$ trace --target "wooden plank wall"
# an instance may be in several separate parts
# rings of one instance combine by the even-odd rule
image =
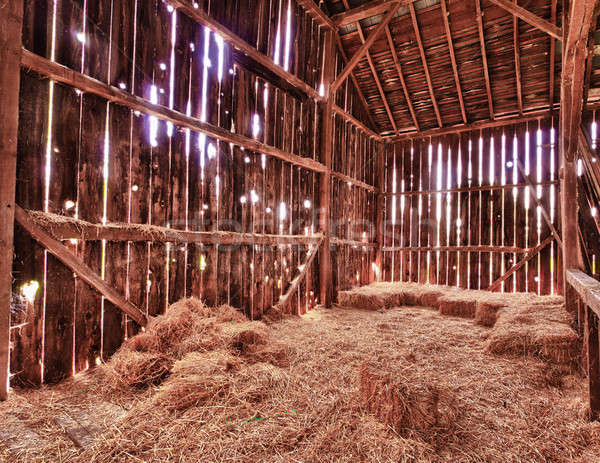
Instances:
[[[387,146],[386,151],[384,266],[383,275],[387,281],[409,281],[447,285],[473,289],[486,289],[520,259],[527,250],[535,247],[550,235],[550,230],[533,200],[533,196],[518,168],[519,160],[536,186],[536,194],[556,227],[559,223],[558,198],[558,162],[556,120],[545,119],[524,124],[407,141]],[[553,242],[501,286],[500,291],[525,291],[544,295],[556,293],[560,262],[557,244]]]
[[[21,94],[17,202],[23,208],[65,215],[98,224],[113,222],[160,226],[193,231],[229,231],[274,234],[304,235],[318,232],[319,186],[318,173],[183,129],[23,70]],[[295,154],[321,161],[320,107],[317,101],[289,93],[251,71],[219,37],[160,0],[27,0],[22,45],[33,52],[140,97]],[[74,241],[65,244],[108,282],[149,315],[157,315],[183,296],[195,296],[210,304],[231,304],[256,319],[283,294],[307,255],[307,247],[287,245],[274,246],[172,245],[168,243]],[[107,359],[127,337],[140,328],[76,277],[17,226],[15,239],[14,292],[21,302],[13,320],[11,366],[12,384],[36,385],[45,382],[55,382]],[[321,85],[323,32],[294,0],[199,0],[198,6],[315,89]],[[336,117],[336,138],[347,140],[337,153],[335,169],[375,186],[370,154],[376,145],[358,129]],[[349,188],[334,179],[335,200],[345,203],[344,218],[374,221],[375,195],[357,187]],[[350,272],[336,283],[344,287],[358,268],[365,283],[372,253],[340,246],[338,264]],[[318,271],[311,270],[290,306],[294,313],[304,313],[318,303]],[[354,92],[346,86],[340,91],[340,105],[362,118]],[[23,301],[24,286],[32,282],[40,285],[33,298]],[[367,240],[374,241],[374,232],[361,225],[357,236],[368,230]],[[355,233],[349,226],[341,236],[352,237]]]

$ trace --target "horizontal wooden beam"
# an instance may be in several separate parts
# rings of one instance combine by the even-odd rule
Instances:
[[[434,247],[436,246],[422,247],[384,247],[383,252],[417,252],[428,251],[451,252],[483,252],[487,253],[492,252],[496,252],[514,254],[524,254],[530,251],[530,249],[525,249],[516,247],[496,246],[486,246],[483,245],[479,246],[442,246]]]
[[[509,0],[490,0],[488,1],[502,8],[508,12],[540,30],[548,34],[555,39],[562,41],[562,30],[554,24],[542,18],[513,2]]]
[[[487,120],[479,121],[468,124],[463,124],[421,131],[414,131],[408,132],[399,136],[391,135],[383,136],[384,140],[394,141],[398,141],[445,135],[480,129],[498,127],[543,119],[552,115],[550,110],[544,109],[526,112],[522,115],[513,115],[502,117],[497,117],[493,120]]]
[[[258,141],[213,125],[160,105],[150,103],[146,100],[99,81],[23,49],[21,60],[22,66],[51,79],[99,96],[117,104],[146,113],[159,119],[171,122],[176,125],[193,131],[205,133],[209,137],[239,146],[252,151],[269,155],[303,168],[318,172],[325,172],[326,169],[324,165],[310,158],[306,158],[286,152]]]
[[[340,87],[360,61],[365,55],[368,50],[383,32],[400,7],[400,3],[394,3],[390,5],[388,13],[371,33],[367,39],[350,60],[341,73],[333,83],[330,88],[329,91],[333,93]]]
[[[586,305],[600,318],[600,282],[578,269],[568,269],[566,272],[566,277],[567,281],[579,295],[585,305]]]
[[[493,291],[499,289],[503,281],[505,281],[516,272],[543,250],[546,246],[550,244],[554,239],[553,235],[549,235],[547,238],[538,245],[523,256],[521,260],[514,265],[503,275],[491,284],[487,291]]]
[[[196,8],[187,0],[169,0],[169,3],[191,19],[207,27],[218,34],[233,47],[239,50],[250,58],[271,71],[307,95],[317,100],[324,100],[315,89],[294,75],[286,71],[269,57],[261,53],[254,47],[210,16],[202,8]]]
[[[290,245],[311,245],[320,241],[322,235],[280,235],[258,234],[218,231],[212,232],[204,232],[184,231],[151,225],[130,224],[124,223],[93,224],[82,220],[39,211],[26,211],[31,220],[39,227],[45,230],[56,239],[62,241],[70,240],[93,241],[105,240],[111,242],[154,242],[180,244],[198,244],[232,246],[241,245],[263,245],[267,246]]]
[[[402,6],[406,6],[410,3],[412,3],[417,0],[374,0],[352,9],[335,15],[331,18],[335,25],[339,27],[345,26],[367,18],[382,14],[388,10],[393,3],[398,3]]]
[[[377,248],[377,243],[358,241],[360,240],[355,240],[332,237],[330,241],[332,245],[349,246],[354,247]]]
[[[356,187],[375,193],[379,193],[379,189],[376,187],[355,179],[346,175],[336,172],[332,171],[331,176],[349,184]]]
[[[284,309],[290,301],[291,298],[298,289],[307,274],[309,269],[318,253],[318,251],[324,241],[322,237],[317,244],[313,246],[313,247],[308,253],[305,261],[300,268],[301,268],[299,275],[295,277],[287,291],[285,293],[275,305],[274,307],[277,309]]]
[[[515,188],[520,189],[531,187],[529,183],[521,183],[519,184],[495,185],[485,185],[473,187],[456,188],[452,189],[440,190],[410,191],[392,193],[388,192],[384,193],[384,196],[389,197],[394,197],[428,195],[442,194],[463,193],[487,191],[510,190]],[[542,186],[559,185],[559,181],[542,181],[544,182],[533,183],[533,187]]]
[[[316,3],[312,0],[296,0],[299,5],[318,23],[322,26],[331,29],[332,31],[336,31],[337,27],[333,20],[323,12]]]
[[[76,274],[86,283],[96,290],[109,301],[131,318],[144,327],[148,321],[146,315],[139,310],[135,305],[128,301],[85,264],[80,258],[76,256],[66,247],[47,233],[32,220],[28,213],[18,206],[15,206],[15,218],[18,224],[22,227],[37,241],[53,255]]]

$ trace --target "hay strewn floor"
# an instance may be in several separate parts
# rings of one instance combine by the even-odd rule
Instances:
[[[475,324],[473,320],[445,316],[424,307],[408,307],[379,311],[349,309],[315,310],[303,318],[287,319],[271,326],[220,317],[198,318],[205,334],[190,339],[189,325],[183,328],[189,336],[178,336],[174,324],[161,323],[161,332],[171,340],[165,351],[173,365],[170,376],[159,385],[139,390],[118,381],[112,364],[58,386],[13,394],[7,404],[0,404],[0,418],[8,429],[13,422],[27,425],[44,440],[31,451],[8,450],[0,443],[2,461],[121,462],[436,462],[595,462],[600,458],[600,424],[586,422],[585,381],[578,375],[533,357],[499,357],[485,351],[490,329]],[[369,375],[393,377],[394,383],[406,386],[417,399],[420,391],[440,391],[452,400],[451,413],[445,413],[439,423],[411,428],[383,424],[359,393],[359,371],[369,362]],[[77,449],[63,434],[52,416],[75,409],[91,410],[101,423],[105,418],[107,431],[85,450]],[[114,407],[100,407],[109,402],[127,410],[122,418],[114,418]],[[157,340],[147,339],[143,344],[150,356]],[[141,346],[132,341],[128,348],[138,350]]]

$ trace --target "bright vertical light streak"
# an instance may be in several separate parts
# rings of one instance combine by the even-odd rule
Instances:
[[[158,144],[157,140],[158,130],[158,119],[153,116],[149,116],[150,130],[150,143],[152,147],[156,147]],[[158,89],[156,85],[151,85],[150,90],[150,102],[153,104],[158,104]]]
[[[110,120],[110,104],[108,101],[106,107],[105,130],[104,138],[103,167],[103,213],[102,222],[105,226],[107,222],[107,212],[108,190],[109,167],[110,153],[110,132],[109,128]]]
[[[177,28],[177,13],[174,9],[171,14],[172,18],[171,27],[171,49],[170,64],[169,87],[169,108],[172,109],[174,108],[174,103],[175,61],[176,32]],[[167,133],[170,138],[173,134],[173,125],[171,122],[167,122]]]
[[[281,44],[280,46],[281,40],[281,17],[282,1],[280,0],[279,3],[279,10],[277,30],[275,40],[274,56],[274,60],[275,64],[280,65]]]
[[[554,127],[552,127],[550,133],[551,150],[550,163],[550,176],[551,180],[555,180],[556,175],[555,150],[556,133]],[[550,219],[552,223],[555,223],[556,217],[556,188],[553,183],[550,187]],[[555,265],[555,245],[554,241],[551,245],[551,270],[550,268],[551,275],[554,275]],[[551,294],[555,294],[554,278],[551,278]]]
[[[202,122],[206,122],[207,116],[207,111],[208,99],[207,95],[208,87],[208,73],[211,66],[209,53],[210,49],[210,34],[211,32],[209,28],[205,27],[204,30],[204,50],[202,64],[203,62],[203,75],[202,92],[201,113],[200,118]],[[205,133],[200,133],[199,136],[198,143],[200,151],[201,179],[203,183],[205,177],[206,137]]]
[[[50,79],[49,84],[48,124],[46,143],[45,161],[44,208],[45,212],[49,212],[49,203],[50,185],[52,156],[53,146],[53,111],[54,89],[54,81]],[[53,0],[52,32],[50,60],[54,62],[56,57],[56,31],[57,9],[57,0]]]
[[[218,51],[218,80],[221,84],[223,79],[224,73],[224,46],[225,46],[223,38],[219,34],[215,33],[214,35],[215,41],[217,45]]]
[[[286,24],[286,30],[284,58],[284,70],[289,72],[290,62],[290,58],[291,36],[291,0],[288,1]]]

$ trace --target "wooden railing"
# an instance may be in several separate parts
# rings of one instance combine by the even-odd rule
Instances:
[[[567,305],[576,306],[575,314],[578,332],[583,339],[586,362],[585,366],[587,373],[589,385],[589,401],[591,418],[595,420],[600,418],[600,342],[599,338],[600,308],[600,282],[578,269],[568,269],[567,274]],[[576,301],[571,298],[575,297]]]

